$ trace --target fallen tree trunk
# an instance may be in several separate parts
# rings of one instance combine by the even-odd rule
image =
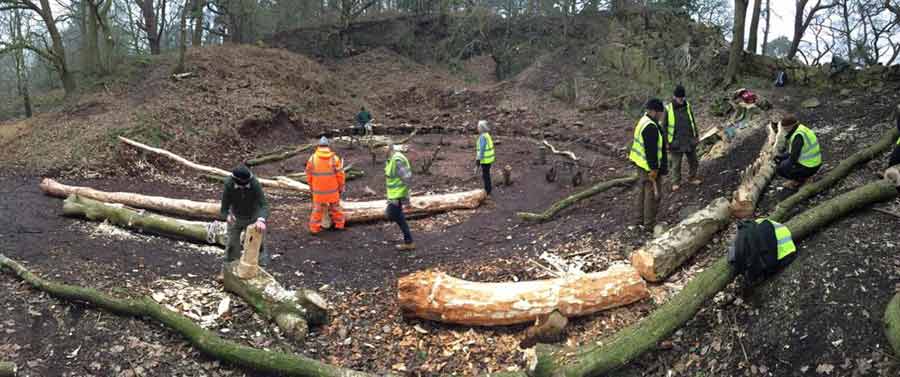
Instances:
[[[707,207],[694,213],[675,226],[631,254],[630,259],[631,263],[646,281],[657,282],[663,280],[671,274],[699,250],[708,244],[713,236],[724,228],[730,221],[731,217],[730,204],[727,199],[720,197],[711,202]]]
[[[306,338],[310,325],[321,325],[328,321],[327,304],[323,298],[314,291],[303,289],[296,291],[287,290],[268,273],[259,267],[258,262],[259,249],[262,241],[262,234],[255,225],[249,225],[244,233],[244,251],[240,260],[227,264],[224,268],[224,284],[225,288],[241,297],[261,315],[271,320],[289,337],[298,341]]]
[[[747,218],[752,216],[759,199],[770,180],[774,177],[776,169],[774,161],[775,156],[781,153],[785,144],[784,131],[780,126],[774,131],[771,126],[767,126],[768,138],[759,156],[741,175],[741,183],[734,192],[731,204],[732,215],[737,218]]]
[[[173,153],[160,148],[156,148],[119,136],[119,138],[122,142],[137,148],[143,150],[169,158],[189,168],[205,173],[217,176],[226,177],[231,175],[231,173],[222,169],[199,164],[186,159]],[[309,194],[309,186],[286,177],[276,177],[273,179],[257,178],[262,186],[300,192]]]
[[[184,239],[192,242],[214,244],[225,246],[227,241],[224,223],[215,222],[209,223],[183,220],[144,212],[131,209],[119,204],[108,204],[72,194],[64,201],[63,210],[64,215],[71,216],[83,217],[93,221],[107,221],[121,227],[166,236]]]
[[[631,266],[619,265],[602,272],[536,281],[500,283],[484,283],[465,281],[436,271],[422,271],[398,279],[398,301],[404,316],[422,318],[441,322],[481,326],[491,326],[533,322],[540,316],[549,314],[556,310],[566,317],[576,317],[615,307],[627,305],[650,296],[646,284]]]
[[[16,364],[9,362],[0,362],[0,377],[16,377],[17,373],[17,368]]]
[[[644,319],[618,332],[610,338],[594,342],[576,349],[557,349],[539,346],[529,374],[521,373],[514,375],[535,377],[552,376],[581,377],[601,375],[627,364],[646,351],[650,350],[689,320],[698,312],[703,304],[724,288],[735,277],[726,256],[722,256],[706,269],[698,274],[676,295]],[[888,180],[879,180],[836,197],[804,212],[785,224],[791,230],[793,239],[799,241],[855,210],[873,203],[893,199],[899,194],[896,186]]]
[[[637,180],[637,175],[632,175],[598,183],[586,190],[575,193],[553,204],[546,210],[541,213],[520,212],[516,215],[525,221],[537,221],[541,222],[550,220],[561,211],[584,199],[605,191],[613,187],[630,184]]]
[[[290,158],[310,149],[314,148],[316,144],[309,143],[311,144],[304,144],[293,147],[286,151],[271,152],[246,161],[246,166],[256,166],[284,160]]]
[[[345,178],[347,181],[356,179],[365,176],[365,171],[356,168],[351,164],[343,168],[345,174]],[[307,181],[306,172],[299,172],[295,173],[284,174],[287,177],[296,180],[303,183],[308,183]]]
[[[217,334],[202,328],[183,315],[165,308],[147,296],[134,299],[117,298],[89,288],[57,283],[42,279],[33,274],[20,264],[0,253],[0,267],[5,267],[34,288],[66,301],[90,304],[118,315],[152,318],[185,337],[188,342],[203,353],[215,359],[247,369],[280,376],[317,377],[374,377],[370,374],[336,367],[304,356],[252,348],[220,338]]]
[[[900,136],[900,132],[895,128],[892,128],[884,134],[878,142],[862,150],[858,151],[849,157],[843,160],[833,169],[821,178],[812,183],[805,185],[798,191],[789,197],[778,203],[768,218],[780,222],[786,219],[789,211],[803,201],[814,196],[838,183],[851,173],[858,165],[865,163],[893,147]]]
[[[83,198],[87,198],[108,203],[117,203],[132,207],[147,209],[163,213],[194,218],[219,219],[220,202],[203,202],[155,196],[147,196],[133,193],[121,192],[107,192],[85,187],[64,185],[50,178],[44,178],[40,184],[42,191],[48,195],[65,198],[73,194]]]
[[[894,356],[900,356],[900,292],[896,293],[886,306],[884,317],[885,333],[894,352]]]
[[[462,209],[476,209],[486,198],[486,192],[482,189],[463,192],[410,197],[410,205],[404,205],[404,213],[410,215],[445,212]],[[385,200],[362,202],[341,202],[347,222],[363,222],[386,219],[385,211],[386,205]]]

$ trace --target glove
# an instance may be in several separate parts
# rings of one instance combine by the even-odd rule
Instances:
[[[229,213],[227,216],[227,223],[230,224],[234,224],[236,220],[235,216],[233,214]]]
[[[258,218],[255,224],[256,227],[261,231],[265,232],[266,230],[266,226],[265,219],[263,218]]]
[[[658,170],[650,170],[648,174],[649,178],[654,181],[656,181],[657,178],[659,173]]]

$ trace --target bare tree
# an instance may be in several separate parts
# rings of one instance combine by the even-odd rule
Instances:
[[[734,0],[734,22],[730,52],[728,64],[726,72],[726,83],[729,84],[734,82],[737,76],[738,66],[743,54],[744,33],[748,0]]]
[[[816,16],[809,26],[808,30],[812,31],[813,37],[811,42],[803,41],[810,46],[805,53],[803,48],[798,51],[804,61],[808,65],[818,65],[822,63],[822,59],[834,53],[834,49],[838,42],[834,34],[835,29],[832,24],[833,21],[831,16],[827,14],[821,14]]]
[[[32,117],[32,109],[29,88],[27,68],[24,55],[24,49],[19,48],[12,51],[15,63],[16,85],[17,93],[22,97],[24,110],[27,118]],[[26,32],[23,36],[22,27],[23,29],[23,21],[20,9],[13,9],[9,21],[9,30],[13,43],[30,43],[25,36],[30,37],[30,33]]]
[[[194,0],[192,3],[193,8],[192,13],[193,22],[192,43],[192,47],[200,47],[202,42],[203,24],[203,17],[204,13],[203,11],[206,6],[206,0]]]
[[[834,2],[827,4],[822,4],[822,0],[816,0],[815,4],[807,13],[805,10],[809,0],[797,0],[795,9],[794,28],[792,44],[787,57],[789,59],[793,59],[796,55],[799,49],[800,43],[806,31],[816,14],[821,11],[832,8],[838,5],[838,3]]]
[[[765,56],[767,49],[769,40],[768,38],[770,33],[771,17],[771,13],[770,0],[765,0],[765,8],[764,12],[765,20],[765,28],[763,34],[763,38],[761,50],[761,54]]]
[[[67,97],[74,94],[76,87],[75,79],[68,66],[62,37],[57,26],[58,20],[54,17],[49,0],[39,0],[38,4],[31,0],[0,0],[0,11],[5,11],[18,9],[36,13],[43,21],[51,39],[50,43],[42,38],[42,45],[20,41],[10,44],[0,45],[0,53],[21,49],[26,49],[32,51],[43,59],[52,64],[60,77]]]
[[[163,33],[165,29],[167,0],[134,0],[141,10],[141,19],[138,23],[138,27],[147,34],[146,35],[151,54],[158,55],[161,51],[161,41]]]
[[[757,40],[759,25],[760,16],[762,7],[761,0],[753,0],[753,4],[751,20],[749,32],[747,39],[747,50],[755,55],[757,48]]]

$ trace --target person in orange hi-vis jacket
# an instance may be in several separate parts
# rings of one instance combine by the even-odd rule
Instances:
[[[314,235],[322,231],[322,221],[325,211],[329,212],[334,229],[340,230],[344,229],[345,219],[340,203],[340,197],[345,188],[345,174],[343,170],[343,161],[329,148],[329,140],[323,136],[319,141],[317,149],[309,159],[305,169],[308,183],[312,194],[312,210],[309,223],[309,230]]]

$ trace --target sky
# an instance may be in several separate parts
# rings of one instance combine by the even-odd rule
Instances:
[[[770,25],[769,41],[773,40],[780,36],[786,36],[790,39],[792,39],[795,8],[795,2],[788,0],[769,0],[772,14]],[[764,7],[766,0],[752,0],[748,9],[746,27],[749,31],[751,11],[756,3],[761,2]],[[760,19],[759,33],[762,33],[765,23],[764,18]],[[762,36],[760,34],[759,39],[761,45]]]

